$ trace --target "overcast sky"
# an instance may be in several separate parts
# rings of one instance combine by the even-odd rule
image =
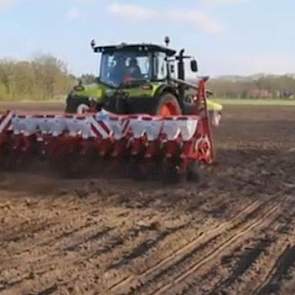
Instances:
[[[66,61],[70,70],[76,74],[87,72],[96,72],[97,58],[90,49],[90,40],[95,37],[97,44],[129,42],[149,42],[162,43],[165,35],[169,35],[172,41],[170,46],[180,50],[183,46],[198,59],[202,74],[216,75],[229,74],[249,74],[265,72],[279,74],[295,72],[295,0],[289,0],[147,0],[25,0],[0,0],[0,58],[8,57],[21,59],[28,58],[40,53],[50,53]]]

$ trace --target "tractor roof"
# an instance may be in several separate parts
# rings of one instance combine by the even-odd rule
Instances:
[[[129,44],[123,43],[118,45],[104,46],[95,46],[94,49],[95,52],[108,52],[129,51],[136,51],[143,52],[141,51],[152,52],[161,52],[165,53],[169,56],[172,56],[176,54],[176,50],[171,49],[163,46],[152,44],[144,44],[146,43],[138,44]]]

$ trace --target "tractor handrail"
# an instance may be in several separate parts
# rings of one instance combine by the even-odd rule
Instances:
[[[191,83],[190,82],[175,78],[171,78],[171,82],[172,80],[173,82],[187,86],[193,89],[198,91],[199,90],[199,86],[198,85],[196,86],[195,84]],[[213,95],[213,92],[209,90],[206,90],[207,95],[210,94],[208,95]],[[209,79],[208,77],[204,77],[203,79],[202,77],[202,81],[204,79],[208,80]]]

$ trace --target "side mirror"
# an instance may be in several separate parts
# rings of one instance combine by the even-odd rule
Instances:
[[[79,78],[78,83],[75,87],[74,85],[74,89],[73,87],[74,91],[79,91],[77,92],[84,91],[85,90],[85,86],[84,88],[83,83],[81,79],[80,80]]]
[[[191,59],[191,68],[192,72],[198,72],[198,65],[197,61],[193,59],[192,61]]]

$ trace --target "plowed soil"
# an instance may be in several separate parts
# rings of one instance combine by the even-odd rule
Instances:
[[[202,177],[199,183],[181,183],[171,186],[164,185],[160,182],[138,182],[128,179],[101,177],[89,179],[61,179],[52,172],[0,173],[0,294],[161,294],[295,294],[295,108],[251,107],[227,107],[222,126],[216,132],[217,162],[213,167],[202,168]],[[35,105],[28,108],[45,110],[46,106]]]

